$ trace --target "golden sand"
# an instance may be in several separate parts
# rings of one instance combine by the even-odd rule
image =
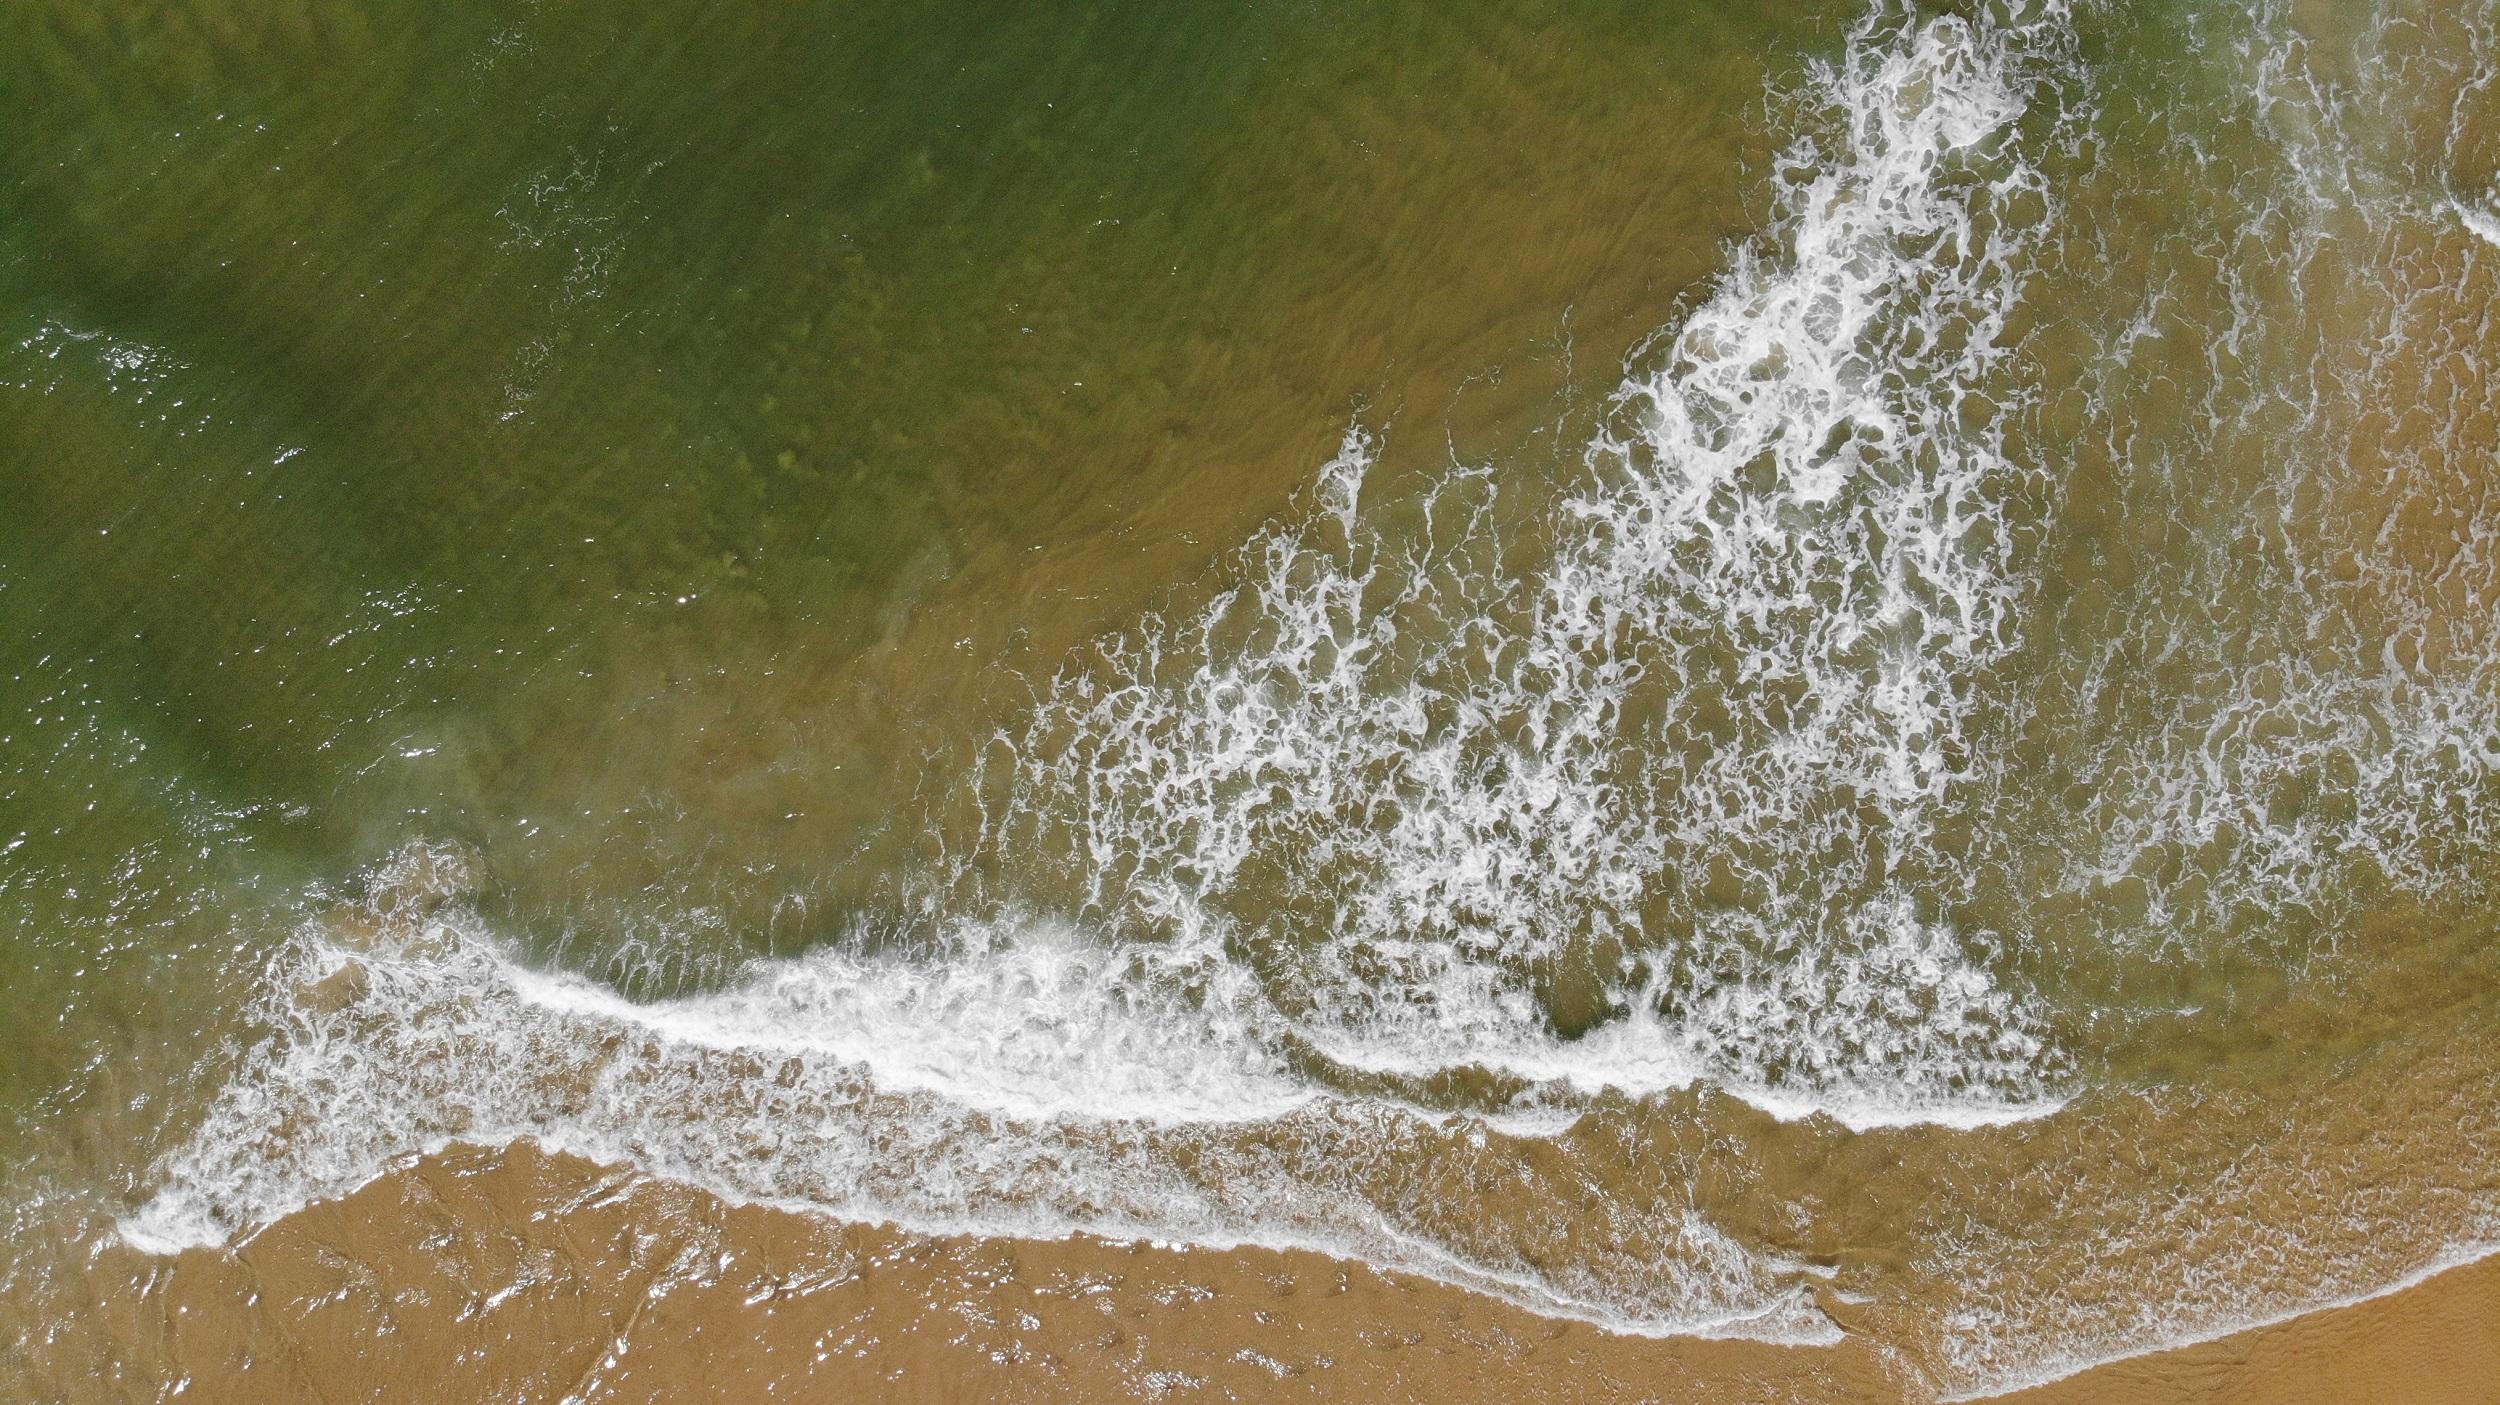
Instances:
[[[1924,1399],[1927,1393],[1872,1339],[1854,1336],[1832,1349],[1622,1336],[1529,1314],[1473,1294],[1308,1253],[1192,1250],[1079,1238],[1048,1242],[929,1237],[722,1200],[524,1145],[503,1151],[458,1148],[393,1172],[344,1200],[300,1212],[231,1251],[193,1251],[167,1261],[109,1249],[91,1267],[92,1302],[32,1366],[28,1399],[75,1401],[166,1398],[211,1402],[1216,1400],[1745,1402],[1818,1405]],[[2127,1359],[2012,1397],[2029,1405],[2500,1401],[2500,1260],[2485,1260],[2380,1298],[2178,1350]]]
[[[2443,1273],[2401,1291],[2251,1330],[2212,1342],[2117,1362],[2049,1385],[1997,1398],[2009,1405],[2150,1405],[2156,1402],[2203,1405],[2352,1405],[2383,1401],[2393,1405],[2477,1405],[2500,1400],[2500,1258],[2487,1258]]]

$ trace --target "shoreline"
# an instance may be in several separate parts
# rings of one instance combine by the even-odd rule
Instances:
[[[2347,1302],[2291,1315],[2209,1339],[2102,1362],[2053,1380],[1978,1399],[1994,1405],[2153,1405],[2157,1402],[2248,1402],[2252,1405],[2328,1405],[2358,1400],[2386,1401],[2401,1405],[2485,1405],[2500,1400],[2500,1247],[2420,1272],[2397,1284]]]
[[[934,1400],[1213,1399],[1587,1401],[1736,1398],[1772,1405],[1853,1405],[1934,1399],[1921,1374],[1877,1326],[1820,1346],[1702,1337],[1634,1337],[1534,1313],[1461,1288],[1303,1250],[1201,1248],[1080,1236],[1054,1240],[935,1236],[747,1203],[521,1143],[497,1150],[455,1145],[249,1235],[234,1247],[156,1256],[117,1246],[96,1257],[79,1321],[100,1335],[37,1365],[31,1399],[154,1398],[131,1384],[187,1379],[186,1400],[563,1399],[610,1402],[743,1398]],[[2362,1399],[2429,1405],[2500,1403],[2500,1253],[2485,1252],[2362,1297],[2199,1342],[2145,1351],[1979,1399],[2009,1405],[2320,1405]]]
[[[2209,1348],[2221,1349],[2271,1339],[2278,1329],[2294,1329],[2311,1320],[2348,1313],[2391,1299],[2404,1297],[2457,1274],[2462,1281],[2492,1278],[2496,1301],[2500,1301],[2500,1243],[2487,1242],[2443,1253],[2431,1263],[2384,1285],[2343,1299],[2284,1312],[2240,1326],[2047,1371],[2023,1383],[1990,1392],[1946,1397],[1939,1405],[1980,1405],[2000,1401],[2050,1401],[2064,1398],[2061,1389],[2071,1383],[2105,1374],[2123,1375],[2122,1367],[2157,1358],[2191,1359]],[[2493,1398],[2500,1399],[2500,1361],[2494,1361],[2491,1373]],[[2240,1359],[2238,1352],[2218,1350],[2213,1355]],[[2486,1270],[2482,1276],[2465,1273],[2477,1267]],[[2287,1331],[2285,1337],[2298,1337],[2298,1331]]]

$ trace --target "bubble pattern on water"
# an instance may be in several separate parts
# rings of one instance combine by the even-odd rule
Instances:
[[[2139,902],[2098,932],[2105,942],[2198,949],[2217,937],[2289,951],[2326,940],[2389,889],[2459,907],[2488,900],[2500,812],[2500,512],[2492,469],[2500,451],[2500,386],[2488,372],[2500,347],[2483,317],[2500,263],[2457,222],[2441,193],[2477,145],[2465,117],[2495,81],[2493,8],[2392,5],[2347,13],[2341,33],[2307,33],[2281,5],[2215,24],[2203,43],[2247,76],[2161,134],[2179,164],[2205,171],[2209,193],[2171,203],[2156,262],[2169,271],[2143,294],[2136,323],[2202,334],[2200,397],[2186,418],[2128,446],[2126,512],[2188,534],[2187,548],[2142,573],[2116,607],[2125,622],[2060,674],[2070,686],[2054,708],[2077,789],[2091,797],[2092,829],[2064,867],[2062,886],[2084,894],[2132,886]],[[2169,362],[2157,348],[2096,389],[2113,404],[2145,400]]]
[[[2163,225],[2108,240],[2114,265],[2139,241],[2169,274],[2140,287],[2146,318],[2202,340],[2113,369],[2099,392],[2125,402],[2181,362],[2205,367],[2206,396],[2131,447],[2125,511],[2188,538],[2113,602],[2131,624],[2064,673],[2058,721],[2100,741],[2067,747],[2097,841],[2073,847],[2063,881],[2075,892],[2132,891],[2138,905],[2098,924],[2100,938],[2197,962],[2217,946],[2325,968],[2285,1044],[2346,1044],[2255,1090],[2221,1072],[2147,1093],[2148,1113],[2175,1123],[2138,1141],[2160,1170],[2150,1191],[2079,1162],[2058,1177],[2057,1203],[1938,1234],[1919,1270],[1947,1290],[1939,1327],[1946,1383],[1973,1397],[2348,1300],[2491,1250],[2500,1203],[2486,1169],[2499,1136],[2484,991],[2500,832],[2500,539],[2500,257],[2454,206],[2500,162],[2500,5],[2385,0],[2324,12],[2278,3],[2173,16],[2152,58],[2112,81],[2190,95],[2119,138],[2206,177],[2196,197],[2168,192]]]
[[[2064,1068],[2029,997],[1991,973],[1993,934],[1953,928],[1952,859],[1930,819],[1976,766],[1971,728],[1990,669],[2019,643],[2018,606],[2030,587],[2006,504],[2050,493],[2048,476],[2008,454],[2013,314],[2057,202],[2011,133],[2054,71],[2046,20],[2010,39],[1949,18],[1857,44],[1809,80],[1812,131],[1778,161],[1773,222],[1645,372],[1626,381],[1575,490],[1521,510],[1490,466],[1456,469],[1406,504],[1362,501],[1376,445],[1358,433],[1322,475],[1309,521],[1269,530],[1236,555],[1232,584],[1201,610],[1114,638],[1058,680],[1030,727],[1007,743],[1014,781],[992,816],[999,871],[1082,871],[1085,915],[1133,939],[1193,945],[1212,968],[1245,943],[1302,1035],[1341,1064],[1408,1075],[1549,1060],[1589,1025],[1630,1019],[1659,1045],[1636,1066],[1590,1060],[1584,1077],[1640,1090],[1631,1073],[1709,1077],[1781,1108],[1826,1107],[1858,1121],[2004,1115],[2048,1102]]]
[[[2071,1041],[2101,1011],[2057,1006],[2039,967],[2105,951],[2198,961],[2231,943],[2299,950],[2384,886],[2458,902],[2488,882],[2500,745],[2489,424],[2483,342],[2426,294],[2489,296],[2497,258],[2440,195],[2297,159],[2281,185],[2214,191],[2215,217],[2144,262],[2177,271],[2120,287],[2090,261],[2131,231],[2073,231],[2065,183],[2094,163],[2092,112],[2063,7],[2011,3],[1970,18],[1881,9],[1786,104],[1802,135],[1770,173],[1771,220],[1699,306],[1635,364],[1566,482],[1479,462],[1389,483],[1372,433],[1353,431],[1294,517],[1254,536],[1159,616],[1103,639],[936,791],[938,871],[910,877],[858,938],[668,1001],[529,968],[412,853],[346,922],[313,923],[271,976],[277,1040],[252,1053],[125,1233],[150,1247],[218,1242],[450,1139],[538,1141],[735,1195],[956,1233],[1117,1235],[1323,1248],[1620,1328],[1829,1339],[1801,1268],[1712,1224],[1691,1163],[1653,1156],[1625,1109],[1701,1105],[1708,1083],[1783,1117],[1970,1126],[2046,1115],[2090,1076]],[[2110,1324],[1966,1303],[1944,1320],[1973,1376]],[[2264,78],[2249,131],[2332,127],[2287,73]],[[2170,1268],[2157,1246],[2102,1268],[2135,1322]],[[2446,424],[2373,421],[2390,401],[2446,407]],[[2021,1246],[1955,1280],[2007,1283]],[[2358,346],[2314,329],[2381,316]],[[2124,1229],[2143,1208],[2114,1196],[2096,1209]],[[2073,325],[2042,332],[2041,284]]]
[[[1377,444],[1359,431],[1320,476],[1305,518],[1260,534],[1231,558],[1232,584],[1193,612],[1120,633],[1063,678],[968,783],[990,805],[955,882],[864,942],[760,967],[725,990],[649,1003],[520,965],[460,902],[450,858],[412,852],[345,921],[314,922],[273,978],[280,1038],[252,1054],[127,1234],[153,1247],[218,1241],[450,1138],[537,1140],[750,1197],[958,1232],[1119,1234],[1320,1247],[1625,1328],[1829,1339],[1796,1267],[1716,1231],[1692,1202],[1679,1161],[1629,1153],[1584,1121],[1589,1099],[1718,1080],[1784,1112],[1831,1111],[1855,1121],[1985,1120],[2040,1110],[2061,1067],[2029,998],[1991,976],[1980,934],[1955,932],[1914,883],[1981,669],[2010,645],[2020,591],[1988,499],[2015,490],[2001,426],[1961,397],[2006,356],[1997,341],[2053,202],[2010,128],[2056,74],[2057,16],[2002,27],[1885,14],[1800,90],[1811,132],[1780,163],[1774,220],[1650,371],[1628,381],[1580,481],[1531,504],[1490,467],[1459,468],[1405,502],[1364,500]],[[1553,1006],[1573,972],[1599,973],[1576,1031]],[[1455,1069],[1493,1080],[1489,1094],[1432,1084]]]
[[[518,1139],[694,1184],[734,1200],[787,1205],[938,1233],[1051,1237],[1071,1232],[1319,1250],[1445,1279],[1543,1313],[1649,1332],[1727,1332],[1802,1343],[1833,1339],[1794,1267],[1743,1247],[1673,1200],[1617,1217],[1606,1243],[1556,1253],[1590,1195],[1575,1156],[1527,1159],[1503,1133],[1402,1105],[1316,1097],[1288,1068],[1107,971],[1099,947],[1030,929],[942,967],[823,951],[715,993],[637,1004],[588,979],[519,967],[458,892],[467,881],[458,853],[412,849],[377,874],[368,899],[310,925],[272,972],[290,993],[282,1028],[221,1095],[206,1130],[172,1160],[168,1186],[121,1227],[127,1241],[156,1253],[221,1242],[306,1202],[345,1194],[397,1160],[459,1141],[501,1145]],[[1524,1213],[1481,1214],[1458,1181],[1484,1175],[1523,1193]]]

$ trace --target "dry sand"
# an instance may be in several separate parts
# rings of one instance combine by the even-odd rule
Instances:
[[[1171,1400],[1542,1401],[1877,1402],[1924,1398],[1887,1351],[1861,1337],[1824,1350],[1688,1339],[1640,1340],[1537,1317],[1472,1294],[1307,1253],[1197,1251],[1081,1239],[1041,1242],[933,1238],[723,1201],[523,1146],[503,1151],[456,1149],[387,1175],[345,1200],[300,1212],[230,1252],[193,1251],[168,1262],[112,1249],[92,1264],[92,1301],[42,1349],[23,1398],[67,1401],[153,1399],[178,1380],[181,1400],[222,1402],[1055,1401]],[[2500,1401],[2500,1259],[2456,1269],[2401,1292],[2189,1348],[2122,1361],[2011,1398],[2027,1405]]]

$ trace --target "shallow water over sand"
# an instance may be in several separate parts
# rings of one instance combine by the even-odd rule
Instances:
[[[10,174],[9,343],[11,656],[10,981],[51,1017],[12,1036],[13,1322],[42,1382],[107,1366],[123,1392],[230,1367],[274,1310],[491,1364],[529,1330],[631,1336],[638,1321],[517,1324],[495,1305],[552,1280],[714,1292],[764,1204],[820,1221],[827,1254],[1041,1255],[1063,1279],[1131,1240],[1365,1264],[1485,1318],[1464,1350],[1520,1367],[1522,1323],[1805,1347],[1765,1398],[1985,1392],[2364,1292],[2500,1236],[2494,881],[2500,874],[2500,399],[2487,374],[2500,288],[2500,11],[2388,3],[2367,11],[2000,3],[1821,23],[1760,7],[1564,16],[1504,5],[1425,21],[1263,8],[1178,31],[1116,13],[982,30],[940,14],[856,29],[827,17],[481,15],[423,40],[455,61],[353,93],[271,81],[273,54],[402,64],[393,34],[342,14],[171,22],[66,5],[30,18],[8,81],[65,104]],[[305,1296],[234,1288],[228,1246],[393,1256],[444,1177],[479,1176],[566,1224],[632,1190],[684,1263],[477,1228],[509,1209],[445,1207],[438,1259]],[[79,87],[100,44],[152,84],[147,108]],[[1234,1389],[1161,1359],[1148,1331],[1127,1390]],[[909,1369],[927,1324],[857,1344],[865,1370]],[[403,1271],[471,1282],[472,1311],[392,1281]],[[1106,1317],[1162,1291],[1111,1272]],[[913,1276],[870,1276],[910,1316]]]

